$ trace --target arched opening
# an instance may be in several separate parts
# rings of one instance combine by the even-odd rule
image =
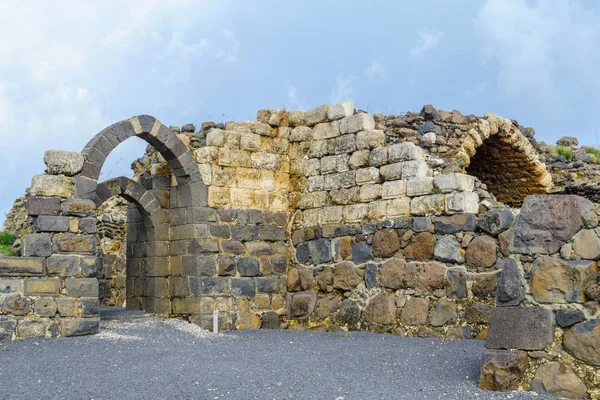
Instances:
[[[529,141],[516,126],[506,120],[498,119],[492,122],[492,128],[489,136],[478,143],[472,140],[468,141],[463,145],[462,154],[466,156],[466,172],[476,177],[486,184],[489,192],[493,194],[497,200],[511,206],[520,206],[527,195],[547,193],[552,186],[552,179],[544,164],[539,160],[536,150]]]
[[[166,315],[172,314],[170,281],[172,277],[181,275],[181,268],[172,268],[171,259],[181,258],[181,249],[196,238],[196,230],[180,228],[194,222],[194,210],[207,206],[208,194],[196,164],[188,148],[175,134],[153,117],[141,116],[119,122],[105,129],[93,138],[82,151],[85,161],[81,174],[75,178],[75,190],[78,197],[91,200],[98,206],[118,195],[130,203],[127,213],[126,277],[127,308]],[[169,176],[152,176],[136,181],[124,177],[114,178],[98,184],[97,180],[108,155],[122,142],[132,137],[139,137],[154,147],[168,163],[173,173],[173,182]],[[172,244],[171,229],[177,230],[178,246]]]
[[[167,223],[166,209],[162,208],[157,196],[159,191],[169,191],[169,186],[162,189],[148,190],[143,184],[124,177],[120,177],[101,182],[97,188],[96,206],[100,207],[103,203],[116,196],[120,196],[129,202],[130,206],[127,210],[126,263],[125,277],[126,281],[125,287],[127,308],[135,310],[143,309],[147,311],[162,314],[170,314],[170,306],[168,278],[170,274],[170,256],[168,249],[164,249],[164,243],[169,240],[169,227]],[[103,271],[105,280],[114,279],[107,271]],[[102,262],[103,267],[110,267],[104,258]],[[112,287],[118,286],[116,282],[110,282]]]

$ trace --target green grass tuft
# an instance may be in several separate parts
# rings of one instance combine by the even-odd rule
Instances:
[[[15,256],[16,254],[13,249],[12,246],[17,239],[16,235],[6,232],[0,232],[0,255],[11,256]]]
[[[585,152],[589,154],[594,155],[596,159],[596,164],[600,164],[600,149],[592,147],[584,147]]]
[[[17,237],[11,233],[2,231],[1,233],[0,231],[0,245],[5,245],[12,246],[17,239]]]
[[[563,156],[568,160],[572,160],[573,156],[573,151],[571,148],[563,146],[558,146],[552,151],[552,155],[555,157],[559,156]]]
[[[6,245],[0,245],[0,255],[7,256],[15,256],[17,255],[15,251],[13,250],[12,246]]]

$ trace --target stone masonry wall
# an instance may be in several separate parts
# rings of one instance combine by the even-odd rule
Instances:
[[[570,398],[600,398],[600,280],[598,263],[600,259],[599,208],[580,196],[531,196],[527,198],[512,228],[507,232],[510,257],[504,260],[504,265],[498,278],[495,307],[492,312],[480,380],[480,387],[495,390],[531,389],[537,392]]]
[[[11,280],[1,297],[3,333],[11,337],[28,337],[27,324],[43,324],[45,336],[65,336],[96,331],[98,313],[86,306],[88,298],[98,304],[98,276],[106,277],[112,261],[104,257],[101,274],[96,252],[96,208],[117,194],[131,203],[127,213],[127,308],[183,317],[210,328],[214,309],[218,311],[221,329],[292,327],[296,329],[388,331],[407,336],[486,339],[487,350],[481,386],[496,389],[530,387],[556,393],[543,373],[570,377],[574,393],[595,396],[597,389],[598,265],[600,241],[597,231],[598,217],[589,201],[529,196],[550,191],[553,179],[539,158],[525,128],[491,114],[481,118],[425,107],[420,112],[391,117],[373,116],[357,110],[348,102],[305,111],[259,110],[256,122],[206,123],[198,133],[193,126],[167,128],[149,115],[118,122],[97,135],[84,150],[81,161],[76,154],[47,153],[48,173],[33,178],[31,203],[34,233],[23,237],[23,256],[37,259],[7,258],[1,273]],[[98,184],[97,180],[104,160],[116,145],[131,136],[141,137],[153,146],[136,166],[136,179],[117,178]],[[59,310],[58,303],[76,303],[76,319]],[[506,369],[524,372],[506,381]],[[526,200],[520,213],[501,204],[517,205]],[[50,305],[50,311],[37,311],[37,303]],[[25,260],[41,267],[23,267]],[[539,332],[530,332],[530,319]],[[28,304],[22,311],[15,304]]]
[[[73,199],[73,177],[83,168],[83,156],[72,158],[65,163],[65,153],[56,151],[48,153],[46,161],[51,174],[34,176],[27,206],[27,214],[33,218],[33,232],[22,237],[22,257],[0,257],[0,301],[2,313],[0,317],[0,337],[4,339],[36,337],[48,337],[82,335],[96,332],[99,326],[98,309],[98,281],[95,276],[98,264],[96,253],[96,239],[94,235],[96,228],[95,211],[96,207],[93,202]]]
[[[450,339],[473,338],[485,339],[502,258],[506,253],[506,231],[514,220],[510,210],[493,210],[479,216],[472,214],[458,214],[451,216],[404,217],[366,224],[332,225],[299,228],[291,234],[296,253],[294,267],[288,271],[288,318],[310,328],[333,330],[348,329],[392,332],[404,336],[437,337]]]

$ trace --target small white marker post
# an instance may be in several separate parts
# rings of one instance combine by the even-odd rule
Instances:
[[[213,310],[213,333],[218,333],[218,323],[219,311],[217,310]]]

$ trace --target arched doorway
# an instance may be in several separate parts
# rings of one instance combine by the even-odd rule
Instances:
[[[181,249],[196,238],[197,230],[184,228],[199,222],[207,205],[208,191],[202,180],[196,164],[188,148],[180,139],[158,120],[149,116],[141,116],[119,122],[101,131],[87,144],[82,152],[85,160],[82,172],[74,178],[76,196],[93,201],[98,206],[113,196],[120,196],[132,203],[127,212],[128,229],[127,238],[127,308],[165,315],[172,314],[171,297],[171,278],[181,276],[180,261],[182,254]],[[172,171],[175,183],[164,177],[152,177],[139,182],[126,178],[115,178],[98,184],[97,180],[108,155],[122,142],[133,136],[143,139],[155,148],[168,163]],[[161,205],[156,192],[161,192],[168,201]],[[177,240],[173,242],[171,233],[174,228],[177,232]],[[179,307],[178,313],[186,312]]]
[[[127,308],[135,310],[143,309],[149,312],[164,314],[170,314],[169,282],[168,278],[170,274],[170,256],[168,251],[161,252],[157,243],[169,241],[169,227],[167,223],[166,209],[162,208],[154,192],[161,189],[149,190],[140,183],[124,177],[120,177],[107,180],[99,184],[96,191],[96,203],[97,207],[114,196],[120,196],[128,201],[131,205],[127,211],[127,223],[126,278]]]

